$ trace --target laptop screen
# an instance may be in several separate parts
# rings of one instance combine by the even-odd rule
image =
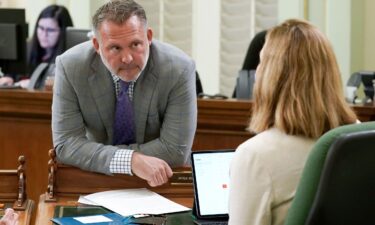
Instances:
[[[194,186],[194,198],[195,202],[196,216],[201,219],[210,218],[219,218],[221,217],[228,218],[228,214],[229,174],[229,169],[231,160],[234,154],[234,150],[217,150],[215,151],[206,151],[192,152],[192,170]]]

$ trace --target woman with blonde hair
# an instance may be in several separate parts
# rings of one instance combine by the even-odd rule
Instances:
[[[308,155],[313,145],[320,136],[329,130],[342,125],[355,123],[357,119],[354,113],[345,101],[340,77],[340,73],[333,50],[327,38],[313,25],[303,20],[291,19],[275,27],[267,32],[266,41],[260,56],[260,63],[257,68],[254,92],[254,105],[249,129],[258,134],[239,146],[231,163],[229,193],[229,224],[239,225],[258,224],[283,224],[289,207],[294,196],[301,173]]]

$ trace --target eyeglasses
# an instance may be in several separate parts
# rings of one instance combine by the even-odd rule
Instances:
[[[39,29],[41,31],[48,33],[48,34],[57,32],[61,29],[57,28],[52,28],[46,27],[39,25],[38,24],[37,29]]]

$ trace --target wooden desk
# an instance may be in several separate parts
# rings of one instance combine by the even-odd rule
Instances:
[[[374,104],[371,104],[367,105],[351,105],[351,106],[355,112],[359,120],[363,122],[370,121],[375,121],[375,106]]]
[[[31,221],[32,214],[34,210],[34,201],[28,200],[26,207],[24,210],[20,210],[16,209],[15,210],[19,216],[19,220],[18,225],[28,225],[32,224]],[[13,202],[2,202],[5,203],[5,208],[11,207],[12,204],[13,206]],[[1,212],[2,208],[0,211]],[[2,212],[1,215],[3,214]]]
[[[39,196],[47,184],[46,178],[48,173],[47,161],[48,163],[48,150],[52,147],[51,124],[51,106],[52,98],[51,93],[45,92],[34,92],[18,90],[0,90],[0,165],[0,169],[17,167],[16,160],[19,155],[24,155],[28,162],[26,171],[30,171],[28,180],[27,191],[31,199],[37,201]]]
[[[20,156],[18,161],[20,164],[16,170],[0,170],[0,203],[4,204],[4,208],[0,208],[0,216],[5,212],[1,211],[7,208],[13,208],[19,215],[19,225],[28,225],[30,224],[34,203],[33,201],[27,198],[26,190],[25,185],[26,187],[25,163],[25,159],[24,156]]]
[[[135,176],[120,175],[110,176],[91,172],[83,171],[77,168],[72,167],[59,164],[56,163],[53,151],[50,152],[51,158],[49,162],[49,172],[47,192],[40,196],[35,224],[53,224],[49,221],[53,216],[56,205],[73,206],[80,205],[77,202],[79,195],[85,195],[97,192],[117,189],[132,188],[147,188],[169,199],[185,206],[191,208],[193,204],[193,189],[191,181],[191,168],[188,167],[175,169],[173,178],[171,179],[169,183],[160,187],[152,188],[143,180]]]
[[[198,120],[197,129],[193,145],[193,150],[203,150],[226,149],[233,149],[246,140],[253,136],[251,133],[246,130],[251,115],[252,101],[243,101],[231,99],[232,100],[214,100],[198,99]]]
[[[15,159],[20,155],[24,155],[28,161],[28,170],[31,171],[28,183],[27,190],[31,199],[38,201],[40,194],[44,192],[47,184],[48,169],[47,165],[48,159],[48,149],[52,148],[51,121],[51,113],[52,93],[48,92],[15,90],[0,90],[0,168],[13,168],[17,166]],[[252,106],[252,101],[226,100],[212,100],[198,99],[198,120],[197,129],[193,146],[193,151],[202,150],[235,148],[240,144],[252,136],[246,129],[251,114],[250,110]],[[361,121],[375,120],[375,106],[352,106]]]

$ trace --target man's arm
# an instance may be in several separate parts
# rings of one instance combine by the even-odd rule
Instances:
[[[164,160],[172,167],[184,165],[189,157],[196,129],[197,121],[197,106],[195,82],[195,66],[193,60],[188,62],[178,76],[178,80],[171,90],[168,94],[167,105],[163,118],[163,122],[160,128],[160,137],[143,144],[134,144],[130,145],[130,148],[150,156],[154,156]]]
[[[77,94],[75,91],[73,86],[67,76],[66,71],[70,67],[64,65],[60,56],[56,60],[56,72],[54,84],[52,111],[52,125],[53,141],[57,155],[57,159],[63,163],[81,168],[81,169],[109,174],[110,174],[109,165],[111,159],[118,147],[106,145],[88,140],[86,136],[86,129],[82,114]],[[91,105],[87,105],[87,107],[96,107]],[[89,91],[87,86],[85,91]]]

